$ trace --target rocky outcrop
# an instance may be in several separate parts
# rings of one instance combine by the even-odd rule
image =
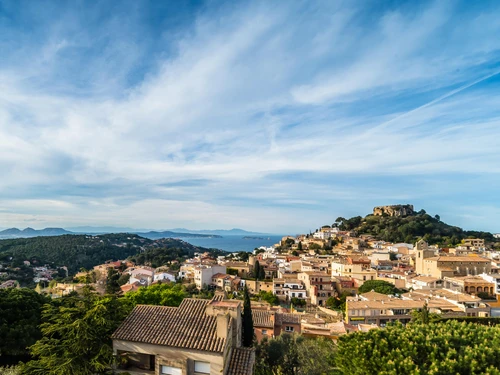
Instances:
[[[379,206],[374,208],[373,210],[373,214],[376,215],[381,216],[385,215],[390,216],[395,216],[399,217],[410,216],[414,214],[414,209],[413,205],[397,205]]]

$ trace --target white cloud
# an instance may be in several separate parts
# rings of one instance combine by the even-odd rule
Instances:
[[[397,9],[376,15],[374,23],[361,23],[364,9],[349,2],[313,9],[299,16],[294,5],[278,8],[266,3],[227,8],[224,14],[199,15],[195,24],[177,38],[168,55],[159,53],[138,85],[130,87],[126,83],[147,52],[132,38],[118,37],[119,19],[110,20],[102,37],[117,38],[115,43],[81,63],[85,86],[78,79],[58,78],[56,72],[72,65],[89,49],[95,36],[90,28],[65,26],[63,20],[41,44],[40,57],[32,62],[24,50],[21,64],[0,67],[0,193],[10,195],[16,204],[0,203],[12,212],[0,225],[5,226],[30,214],[20,202],[31,201],[39,219],[47,223],[134,225],[159,228],[169,226],[243,226],[262,230],[276,222],[295,228],[334,216],[329,207],[321,212],[321,201],[344,206],[361,195],[368,205],[384,193],[371,194],[371,186],[348,185],[350,176],[362,177],[401,176],[400,186],[387,187],[387,196],[418,197],[418,192],[400,194],[401,182],[407,176],[476,172],[499,173],[499,161],[496,140],[500,134],[498,100],[490,86],[470,87],[449,97],[445,94],[492,72],[489,67],[482,67],[500,48],[496,18],[483,14],[460,17],[452,6],[437,2],[418,11]],[[189,187],[164,185],[189,180],[206,181]],[[47,74],[50,80],[32,78],[35,71]],[[303,181],[311,175],[321,176],[315,182]],[[36,190],[42,186],[48,205]],[[455,26],[458,18],[463,24],[459,31]],[[76,15],[70,20],[78,25],[80,21]],[[92,189],[89,197],[82,189]],[[66,202],[59,207],[54,201]]]

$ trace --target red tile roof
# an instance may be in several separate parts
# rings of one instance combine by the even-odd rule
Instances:
[[[223,352],[225,344],[225,339],[217,337],[216,316],[206,315],[206,308],[211,300],[193,299],[189,298],[184,300],[178,308],[161,306],[138,305],[115,332],[111,339],[146,343],[158,345],[215,352]]]
[[[251,348],[234,348],[232,351],[230,361],[228,367],[228,375],[252,375],[255,361],[255,349]]]
[[[272,318],[274,314],[273,312],[269,311],[252,309],[252,313],[253,323],[255,327],[260,327],[273,328],[274,326],[274,322]]]

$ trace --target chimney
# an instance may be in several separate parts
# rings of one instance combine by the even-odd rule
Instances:
[[[217,337],[220,338],[227,339],[228,334],[229,322],[229,315],[226,313],[221,313],[217,315],[216,320]]]

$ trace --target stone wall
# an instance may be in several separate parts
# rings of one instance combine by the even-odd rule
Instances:
[[[374,208],[373,210],[373,214],[376,215],[380,216],[384,215],[393,216],[397,216],[401,217],[413,215],[414,213],[414,209],[413,205],[389,205],[387,206],[379,206]]]

